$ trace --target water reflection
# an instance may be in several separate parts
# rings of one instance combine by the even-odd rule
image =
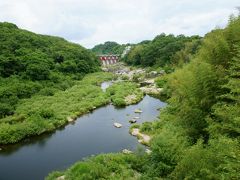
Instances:
[[[18,144],[3,147],[3,149],[0,153],[0,179],[3,180],[21,179],[28,180],[38,180],[43,179],[50,172],[54,170],[61,170],[68,167],[77,161],[89,156],[101,153],[118,152],[126,148],[126,149],[135,150],[139,144],[138,143],[135,137],[129,136],[129,127],[132,125],[128,122],[133,116],[139,116],[138,123],[154,120],[159,114],[158,108],[165,106],[165,103],[146,95],[143,100],[138,104],[129,106],[125,108],[117,109],[111,105],[106,106],[95,110],[91,113],[81,117],[73,124],[67,126],[52,133],[45,134],[34,138],[28,139]],[[118,129],[113,126],[114,121],[123,124],[122,128]],[[137,115],[133,112],[137,108],[141,108],[143,113]]]

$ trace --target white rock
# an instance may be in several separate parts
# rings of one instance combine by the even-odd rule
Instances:
[[[122,152],[125,154],[131,154],[133,152],[127,149],[123,149]]]
[[[148,154],[151,154],[153,152],[149,149],[147,149],[144,151]]]
[[[70,117],[67,117],[68,122],[74,122],[74,119]]]
[[[122,124],[118,123],[114,123],[114,126],[117,128],[121,128],[122,126]]]
[[[133,117],[133,119],[140,119],[140,117]]]
[[[144,112],[140,109],[135,109],[134,113],[135,112],[136,113],[140,113]]]
[[[131,132],[132,135],[135,136],[139,137],[141,138],[137,141],[140,143],[145,143],[143,144],[147,143],[148,144],[150,142],[151,138],[150,136],[139,132],[141,131],[137,128],[133,128]]]

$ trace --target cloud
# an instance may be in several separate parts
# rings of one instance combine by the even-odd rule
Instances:
[[[157,35],[163,32],[167,33],[191,35],[196,34],[203,35],[212,29],[217,26],[224,27],[228,20],[228,16],[235,11],[234,7],[239,6],[239,0],[204,0],[200,1],[184,0],[120,0],[40,0],[0,0],[0,21],[7,21],[15,23],[20,27],[37,33],[61,36],[67,39],[81,44],[86,47],[92,47],[98,43],[102,43],[109,40],[121,43],[136,42],[147,39],[151,39]]]

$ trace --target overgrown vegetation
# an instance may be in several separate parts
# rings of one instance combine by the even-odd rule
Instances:
[[[107,89],[107,92],[111,98],[112,102],[115,106],[125,106],[130,104],[134,104],[140,101],[143,97],[143,93],[139,88],[137,84],[132,82],[119,82],[112,85],[112,86]]]
[[[198,36],[187,37],[183,35],[176,36],[172,35],[167,35],[163,33],[163,34],[157,36],[151,41],[142,42],[134,46],[124,59],[125,62],[130,65],[139,65],[145,67],[154,66],[155,68],[160,67],[164,68],[167,71],[171,70],[170,66],[189,62],[190,58],[195,54],[201,42],[201,38]]]
[[[105,155],[99,155],[96,157],[91,158],[85,161],[86,162],[81,162],[77,163],[64,173],[60,172],[55,172],[49,175],[49,177],[45,179],[47,180],[55,180],[56,178],[64,175],[65,179],[91,180],[94,179],[127,179],[132,180],[137,179],[141,176],[140,175],[137,171],[141,170],[144,164],[144,155],[140,152],[136,159],[136,155],[111,154]]]
[[[12,116],[7,116],[0,120],[0,144],[5,144],[18,142],[24,138],[35,135],[39,135],[45,132],[52,131],[61,126],[65,124],[70,120],[71,121],[75,119],[79,116],[96,108],[97,107],[104,105],[110,102],[110,98],[107,94],[103,92],[98,83],[113,79],[112,74],[104,73],[95,73],[86,76],[83,80],[76,82],[76,85],[64,91],[55,92],[55,94],[51,96],[47,96],[39,94],[32,97],[28,99],[21,100],[18,104],[14,113]]]
[[[118,174],[122,172],[124,179],[227,179],[240,179],[240,144],[239,140],[240,130],[240,76],[239,72],[240,68],[240,17],[231,16],[228,26],[224,29],[217,29],[207,34],[204,38],[201,48],[195,57],[191,59],[190,63],[175,71],[168,79],[167,85],[170,91],[171,98],[168,100],[169,104],[167,108],[161,111],[161,119],[152,123],[145,123],[141,128],[142,131],[153,136],[150,146],[152,151],[150,155],[144,155],[140,158],[138,154],[128,155],[117,154],[113,155],[102,155],[92,158],[85,162],[80,162],[68,170],[59,174],[65,175],[66,179],[88,179],[86,178],[122,179]],[[49,179],[60,176],[56,173],[49,175]],[[117,157],[118,163],[115,164]]]
[[[38,94],[51,96],[56,92],[64,90],[74,85],[76,80],[79,80],[83,78],[85,74],[97,71],[101,68],[99,62],[94,54],[79,45],[68,42],[62,38],[42,35],[35,34],[25,30],[19,29],[16,25],[4,22],[6,23],[0,23],[0,118],[14,114],[17,104],[20,99],[29,98],[34,94]]]

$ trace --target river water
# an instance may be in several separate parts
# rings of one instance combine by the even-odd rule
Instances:
[[[51,171],[58,170],[63,170],[72,165],[72,164],[89,156],[102,153],[119,152],[125,149],[135,150],[139,145],[137,139],[129,134],[129,127],[132,125],[128,122],[132,117],[139,116],[140,118],[137,123],[142,123],[148,121],[153,121],[159,114],[158,108],[166,106],[165,104],[159,100],[146,95],[141,102],[135,105],[131,105],[124,108],[115,108],[112,104],[95,110],[91,113],[85,115],[78,118],[76,122],[56,131],[56,132],[25,140],[25,141],[18,144],[5,147],[0,151],[0,180],[43,180]],[[114,121],[120,123],[124,126],[118,129],[113,126]],[[140,114],[135,114],[134,111],[137,108],[141,108],[144,112]]]

